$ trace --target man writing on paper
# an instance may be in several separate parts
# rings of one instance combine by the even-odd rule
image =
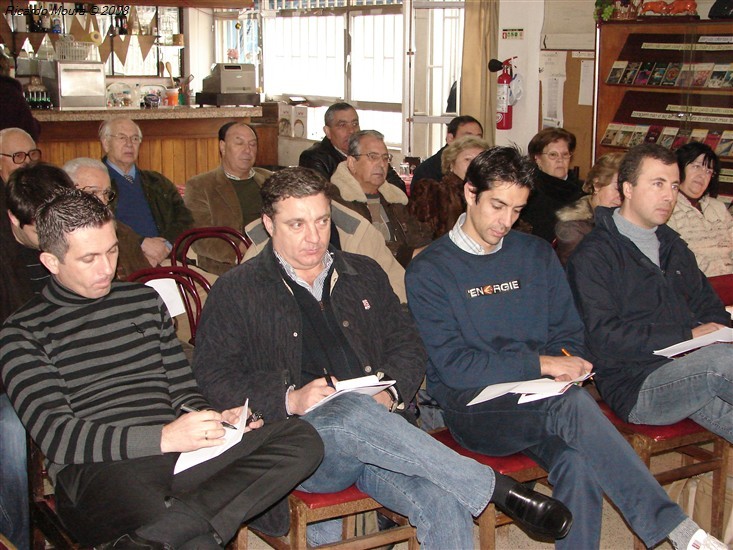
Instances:
[[[15,410],[48,460],[48,470],[55,484],[57,510],[65,525],[83,546],[105,543],[107,549],[218,549],[236,534],[238,527],[280,501],[297,483],[313,471],[322,457],[322,444],[311,427],[302,422],[275,423],[247,433],[240,443],[218,457],[173,476],[173,469],[180,453],[223,444],[224,430],[222,420],[235,424],[246,411],[236,407],[220,413],[210,410],[180,414],[183,405],[206,410],[210,406],[200,394],[162,301],[154,290],[141,284],[113,282],[118,251],[113,215],[99,199],[76,189],[57,196],[39,209],[36,221],[42,261],[53,276],[45,289],[8,319],[0,333],[0,360],[3,381]]]
[[[697,265],[695,257],[678,234],[665,224],[675,206],[680,180],[676,154],[656,144],[644,144],[631,149],[624,158],[619,169],[619,191],[623,201],[619,208],[596,208],[596,226],[568,262],[568,276],[579,311],[585,322],[587,343],[597,369],[597,385],[603,398],[619,416],[632,423],[663,425],[689,418],[733,443],[733,347],[729,344],[712,344],[673,360],[652,353],[656,350],[730,326],[730,316]]]
[[[299,489],[316,493],[339,491],[355,485],[387,507],[410,518],[423,549],[473,549],[472,520],[492,500],[531,531],[555,538],[565,535],[572,519],[563,505],[450,450],[397,414],[409,403],[419,387],[424,371],[425,352],[411,319],[391,289],[386,274],[373,259],[329,248],[331,212],[327,181],[311,169],[293,168],[274,173],[262,186],[263,222],[272,239],[260,254],[222,276],[211,290],[197,334],[194,371],[204,393],[215,406],[227,408],[247,392],[254,409],[262,410],[269,421],[298,415],[315,427],[325,444],[325,461]],[[332,382],[368,375],[396,380],[396,385],[373,396],[347,392],[306,413],[307,409],[334,392]],[[323,533],[334,524],[308,526],[311,544],[334,541]]]
[[[585,390],[574,385],[561,395],[518,405],[518,395],[510,394],[472,406],[466,406],[486,385],[548,377],[565,382],[590,371],[593,365],[584,359],[583,328],[561,266],[550,244],[537,237],[510,230],[531,194],[534,164],[512,147],[494,147],[478,155],[468,167],[464,191],[468,209],[449,233],[440,238],[411,262],[406,277],[409,304],[428,352],[427,389],[443,408],[447,425],[458,442],[469,449],[495,456],[524,452],[548,471],[554,495],[568,505],[575,519],[567,537],[555,543],[558,549],[599,548],[603,494],[608,496],[644,543],[651,548],[666,537],[682,550],[704,538],[717,542],[697,527],[668,496]]]

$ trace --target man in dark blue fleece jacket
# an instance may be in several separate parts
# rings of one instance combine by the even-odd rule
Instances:
[[[556,542],[557,548],[598,548],[604,492],[647,546],[653,546],[668,537],[676,548],[686,548],[695,537],[717,541],[700,530],[668,496],[583,388],[573,386],[560,396],[519,404],[515,393],[468,407],[468,403],[487,385],[547,377],[565,382],[590,371],[593,365],[584,359],[583,325],[578,315],[560,263],[550,245],[539,238],[510,230],[529,198],[534,167],[514,148],[496,147],[479,154],[468,168],[464,192],[468,208],[451,231],[414,259],[407,272],[408,302],[428,352],[428,390],[444,409],[446,422],[455,438],[470,450],[500,456],[522,451],[548,470],[555,497],[567,504],[576,519],[567,537]]]

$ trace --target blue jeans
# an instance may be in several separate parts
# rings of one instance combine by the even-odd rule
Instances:
[[[29,506],[28,495],[26,431],[19,419],[6,394],[1,394],[0,399],[0,478],[2,482],[0,486],[0,531],[20,550],[29,550]]]
[[[707,346],[663,365],[648,376],[640,389],[637,402],[629,415],[630,422],[643,424],[662,425],[672,424],[685,418],[690,418],[710,431],[723,437],[729,442],[733,442],[733,345],[721,343]]]
[[[509,395],[469,407],[465,405],[479,392],[472,390],[451,393],[444,408],[446,421],[456,440],[469,449],[490,455],[501,456],[523,451],[549,472],[548,478],[553,487],[553,496],[564,503],[573,513],[573,525],[568,536],[556,542],[557,549],[599,548],[604,493],[609,497],[647,547],[652,547],[663,539],[686,518],[681,509],[673,503],[632,449],[603,414],[588,393],[581,388],[573,386],[564,395],[518,405],[516,395]]]
[[[340,491],[354,484],[383,505],[407,517],[417,529],[417,536],[424,550],[452,548],[456,549],[473,548],[473,531],[472,516],[477,516],[487,505],[493,492],[495,476],[492,469],[457,454],[399,416],[391,413],[369,396],[352,393],[341,396],[301,417],[315,427],[324,442],[325,453],[323,461],[315,473],[299,486],[301,490],[318,493]]]

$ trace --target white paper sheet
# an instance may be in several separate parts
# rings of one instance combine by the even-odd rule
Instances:
[[[354,392],[367,395],[374,395],[395,384],[396,380],[385,381],[381,381],[374,375],[367,376],[335,382],[335,387],[336,391],[310,407],[306,410],[304,415],[340,395],[345,393]]]
[[[733,328],[722,328],[718,330],[699,337],[688,340],[668,347],[660,350],[655,350],[653,354],[671,358],[682,353],[700,348],[704,346],[719,342],[724,343],[728,343],[733,342]]]
[[[185,312],[185,306],[175,281],[172,279],[155,279],[147,282],[145,284],[155,289],[161,297],[166,305],[172,318],[180,314]]]
[[[226,428],[224,438],[226,444],[210,447],[206,447],[193,451],[181,453],[176,463],[174,470],[174,475],[199,464],[214,458],[222,454],[240,442],[244,434],[251,430],[246,426],[246,422],[248,415],[248,398],[244,405],[242,414],[236,430]]]
[[[523,394],[518,402],[521,403],[542,399],[562,394],[571,386],[582,382],[592,376],[592,373],[581,376],[568,382],[558,382],[549,378],[542,378],[526,381],[497,384],[488,386],[483,390],[472,400],[467,405],[469,406],[481,403],[510,393]]]

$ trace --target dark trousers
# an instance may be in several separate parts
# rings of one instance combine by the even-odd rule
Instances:
[[[673,503],[632,449],[604,415],[586,391],[574,386],[560,396],[517,405],[518,395],[511,394],[473,406],[465,406],[479,391],[473,390],[454,392],[444,408],[446,423],[457,441],[466,448],[489,455],[502,456],[523,451],[549,472],[549,481],[554,486],[553,496],[563,502],[572,512],[574,520],[569,536],[555,542],[558,549],[599,548],[603,497],[604,492],[620,511],[634,531],[649,548],[665,538],[686,517],[680,508]]]
[[[178,453],[118,461],[67,466],[57,475],[56,494],[59,516],[81,544],[93,545],[108,541],[156,521],[171,510],[165,502],[173,499],[190,513],[204,520],[223,542],[230,541],[240,526],[280,501],[318,466],[323,456],[322,442],[314,429],[308,423],[295,419],[271,424],[245,434],[241,442],[218,457],[173,476],[173,471]]]

